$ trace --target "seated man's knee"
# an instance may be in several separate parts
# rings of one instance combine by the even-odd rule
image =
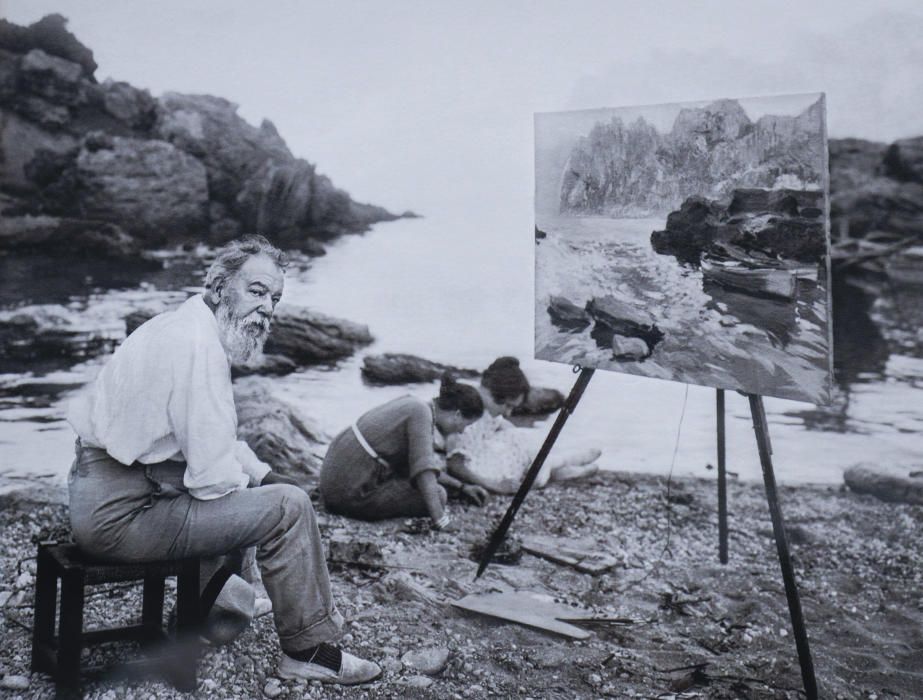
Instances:
[[[314,518],[313,506],[307,493],[301,488],[296,486],[285,484],[280,484],[269,487],[278,490],[283,514],[285,519],[293,522],[303,518]]]

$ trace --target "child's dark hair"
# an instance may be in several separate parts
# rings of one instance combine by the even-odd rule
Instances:
[[[530,387],[527,378],[520,368],[518,359],[511,356],[504,356],[496,359],[483,373],[481,379],[481,385],[490,391],[492,398],[500,404],[520,396],[526,397]]]
[[[439,395],[435,402],[440,409],[450,411],[459,411],[464,418],[477,418],[481,416],[484,410],[483,401],[477,389],[469,385],[457,382],[451,374],[447,372],[442,376]]]

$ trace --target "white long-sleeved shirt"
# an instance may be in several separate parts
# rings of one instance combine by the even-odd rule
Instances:
[[[270,470],[245,443],[237,440],[237,419],[228,358],[220,341],[217,320],[200,295],[194,295],[175,310],[158,315],[140,326],[122,343],[94,381],[69,404],[68,420],[84,444],[101,448],[121,464],[149,464],[169,460],[186,461],[184,484],[194,498],[209,500],[251,485],[258,485]]]

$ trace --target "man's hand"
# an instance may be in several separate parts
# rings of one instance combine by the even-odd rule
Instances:
[[[265,486],[277,484],[285,484],[295,486],[301,488],[301,486],[294,478],[279,474],[272,471],[269,471],[260,483],[260,486]]]
[[[488,498],[488,493],[483,487],[471,484],[466,484],[461,489],[461,494],[477,506],[483,506]]]

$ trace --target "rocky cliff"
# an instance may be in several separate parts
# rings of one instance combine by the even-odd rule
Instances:
[[[732,188],[759,188],[820,189],[823,183],[822,120],[824,102],[820,99],[797,116],[766,115],[753,122],[736,100],[719,100],[701,108],[687,108],[680,111],[668,133],[662,134],[641,117],[626,126],[618,116],[607,123],[599,123],[574,146],[565,167],[561,182],[560,211],[574,214],[646,216],[668,213],[693,194],[718,199],[730,196]]]
[[[256,127],[242,120],[234,103],[213,96],[169,93],[157,98],[124,82],[96,81],[94,54],[67,31],[65,18],[51,14],[25,28],[0,20],[0,249],[33,250],[58,254],[122,257],[136,254],[139,249],[190,241],[219,244],[246,232],[260,232],[284,247],[321,253],[322,241],[347,232],[360,232],[375,222],[398,218],[380,207],[355,202],[307,161],[294,156],[269,120]]]

